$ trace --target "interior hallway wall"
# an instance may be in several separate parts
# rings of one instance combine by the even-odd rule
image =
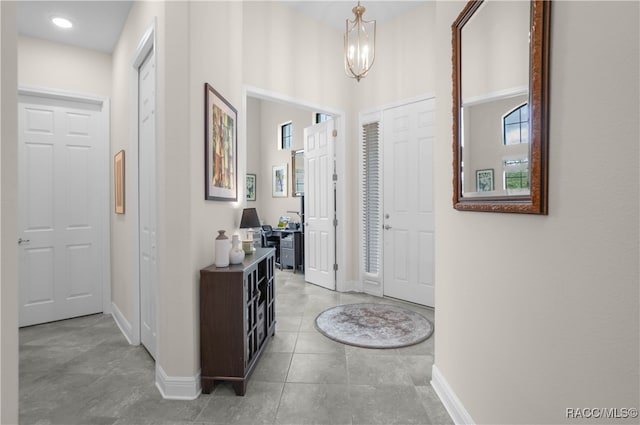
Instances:
[[[93,50],[63,44],[21,35],[18,38],[18,81],[21,86],[33,87],[106,97],[111,97],[112,69],[111,55]]]
[[[351,233],[349,239],[354,242],[351,248],[355,253],[351,266],[356,276],[359,271],[360,256],[359,251],[360,240],[359,229],[361,222],[359,215],[360,188],[359,183],[359,156],[360,142],[359,113],[367,112],[421,97],[430,97],[435,95],[435,45],[435,2],[430,1],[416,6],[396,18],[377,25],[375,62],[369,74],[359,82],[347,78],[342,70],[342,77],[350,83],[355,105],[354,116],[348,127],[350,134],[350,153],[348,172],[351,183],[348,209],[353,217],[350,229]],[[441,190],[436,186],[434,192]],[[345,69],[341,63],[340,69]]]
[[[164,8],[162,2],[135,2],[131,9],[127,20],[112,55],[111,134],[111,157],[121,150],[125,151],[125,214],[119,215],[111,213],[111,255],[112,301],[115,314],[121,313],[126,323],[122,324],[130,334],[135,323],[134,289],[137,278],[134,274],[134,263],[136,259],[134,250],[137,225],[137,204],[134,175],[138,173],[138,165],[132,160],[136,157],[131,153],[137,149],[137,142],[132,134],[131,108],[135,94],[132,90],[132,64],[138,44],[145,32],[152,24],[154,16],[158,17],[158,33],[164,30]],[[164,92],[159,78],[157,84],[158,92]],[[164,48],[158,46],[159,55],[164,54]],[[163,135],[158,131],[158,139],[162,139]],[[158,74],[164,71],[158,65]]]
[[[340,136],[345,146],[345,175],[339,177],[340,190],[344,190],[344,199],[337,201],[344,203],[345,218],[342,224],[346,230],[344,243],[338,248],[344,250],[345,260],[343,267],[345,281],[357,279],[357,239],[353,237],[352,229],[357,228],[357,217],[351,213],[357,182],[353,168],[358,162],[356,140],[349,128],[357,121],[353,92],[355,81],[349,80],[344,74],[342,50],[343,43],[342,32],[303,15],[281,2],[263,2],[243,2],[243,41],[241,50],[243,58],[243,84],[293,99],[303,101],[309,106],[317,106],[330,111],[341,111],[345,113],[343,119],[346,124],[347,134]],[[270,186],[266,196],[271,196]]]
[[[261,208],[258,212],[262,221],[276,228],[280,216],[289,216],[293,222],[300,221],[300,217],[285,211],[300,211],[301,198],[292,196],[293,180],[293,173],[291,161],[291,150],[304,149],[304,128],[313,125],[313,115],[311,111],[285,104],[263,100],[262,99],[260,113],[261,132],[259,141],[261,145],[260,154],[259,192],[262,196]],[[286,165],[288,170],[287,179],[287,196],[282,198],[272,196],[273,177],[272,168],[276,165]],[[292,120],[293,135],[292,148],[281,150],[277,149],[279,124]],[[253,152],[247,151],[247,158],[254,156]],[[253,116],[248,116],[248,119],[253,119]]]
[[[640,407],[639,360],[639,168],[639,124],[640,4],[636,2],[558,2],[552,2],[549,140],[549,216],[538,216],[454,211],[452,207],[451,26],[465,2],[437,2],[437,140],[435,156],[437,260],[435,364],[476,424],[548,424],[593,422],[566,418],[567,407]],[[637,419],[611,420],[600,419],[596,422],[637,423]],[[500,255],[500,268],[495,267],[495,256]]]
[[[17,44],[16,7],[14,2],[0,2],[0,196],[2,207],[0,213],[0,424],[18,424],[18,367],[19,363],[18,332],[17,234],[17,183],[17,87],[18,83],[17,70]]]
[[[247,107],[246,114],[247,118],[246,151],[246,172],[252,174],[256,174],[256,182],[257,186],[261,186],[261,177],[262,151],[261,153],[262,146],[260,142],[261,128],[261,100],[250,96],[247,100]],[[251,208],[256,208],[259,214],[262,209],[263,202],[269,202],[270,198],[268,198],[264,192],[257,188],[255,201],[246,201],[246,207]]]

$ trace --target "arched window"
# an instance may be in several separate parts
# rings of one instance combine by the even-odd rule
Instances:
[[[512,145],[525,143],[529,143],[529,128],[528,124],[529,112],[528,103],[524,103],[503,116],[503,141],[504,145]]]

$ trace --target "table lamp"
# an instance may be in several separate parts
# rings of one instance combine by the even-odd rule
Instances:
[[[246,208],[243,209],[240,226],[241,229],[248,229],[248,237],[246,241],[243,241],[243,249],[246,242],[249,242],[251,248],[250,251],[244,250],[247,254],[255,252],[255,248],[253,242],[253,228],[260,228],[260,221],[257,212],[256,208]]]

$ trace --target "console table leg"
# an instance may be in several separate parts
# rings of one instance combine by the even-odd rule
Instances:
[[[232,385],[237,396],[244,396],[246,391],[246,380],[241,380],[243,381],[234,381]]]
[[[201,382],[201,389],[203,394],[210,394],[213,389],[214,385],[214,381],[212,380],[206,379],[202,379]]]

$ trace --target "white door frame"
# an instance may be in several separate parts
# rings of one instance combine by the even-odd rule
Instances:
[[[371,122],[378,121],[380,126],[380,171],[384,166],[384,159],[383,120],[383,111],[432,99],[435,99],[435,95],[427,94],[422,96],[406,99],[363,111],[359,113],[358,137],[358,143],[361,143],[360,137],[362,125]],[[382,297],[384,296],[384,232],[381,232],[380,247],[380,261],[379,270],[376,275],[365,273],[362,264],[362,260],[365,256],[361,242],[363,237],[362,231],[362,226],[359,226],[358,238],[359,244],[359,279],[362,283],[362,287],[357,289],[369,294]],[[362,154],[359,151],[359,168],[358,173],[359,185],[361,185]],[[382,200],[384,196],[384,178],[381,170],[381,184],[380,195]],[[362,207],[362,201],[359,204],[359,221],[363,214]],[[380,223],[384,223],[383,210],[383,206],[380,211]]]
[[[110,166],[111,162],[110,151],[110,98],[57,90],[26,86],[19,86],[18,91],[18,102],[22,98],[29,97],[59,101],[75,102],[86,105],[98,105],[102,111],[100,115],[100,125],[104,132],[104,137],[97,146],[97,152],[101,159],[98,171],[100,183],[95,193],[98,199],[100,212],[100,236],[101,240],[100,271],[97,278],[101,279],[102,297],[102,311],[106,314],[111,314],[111,276],[110,239],[110,199],[111,195],[110,186]]]
[[[240,157],[240,176],[246,175],[246,162],[247,142],[246,138],[247,128],[247,97],[252,97],[264,100],[290,104],[311,111],[328,113],[337,118],[337,130],[341,136],[342,143],[335,146],[336,170],[338,177],[338,183],[336,187],[336,212],[338,224],[336,231],[336,250],[335,254],[338,267],[335,278],[336,290],[341,292],[351,290],[350,283],[346,281],[345,276],[346,260],[344,247],[346,238],[345,231],[345,180],[346,176],[345,169],[345,146],[347,138],[345,121],[346,113],[337,109],[325,107],[278,93],[250,86],[243,86],[241,124],[242,132],[240,133],[239,144],[240,152],[246,153]],[[241,204],[245,205],[246,201],[242,199]]]
[[[132,193],[128,199],[132,200],[129,211],[134,220],[132,232],[132,283],[133,316],[131,320],[131,328],[130,343],[134,345],[141,345],[141,322],[140,271],[139,260],[140,246],[139,235],[140,231],[139,220],[139,186],[138,169],[139,157],[138,152],[139,148],[138,131],[138,101],[139,83],[138,78],[139,68],[149,53],[153,51],[157,58],[156,44],[157,24],[155,16],[152,23],[145,32],[140,41],[131,61],[130,76],[130,115],[131,131],[130,135],[131,145],[128,154],[127,162],[134,164],[136,172],[131,172],[126,178],[131,182],[128,186]],[[156,138],[158,133],[156,119]],[[159,332],[156,339],[160,339]],[[156,308],[158,303],[156,298]]]

